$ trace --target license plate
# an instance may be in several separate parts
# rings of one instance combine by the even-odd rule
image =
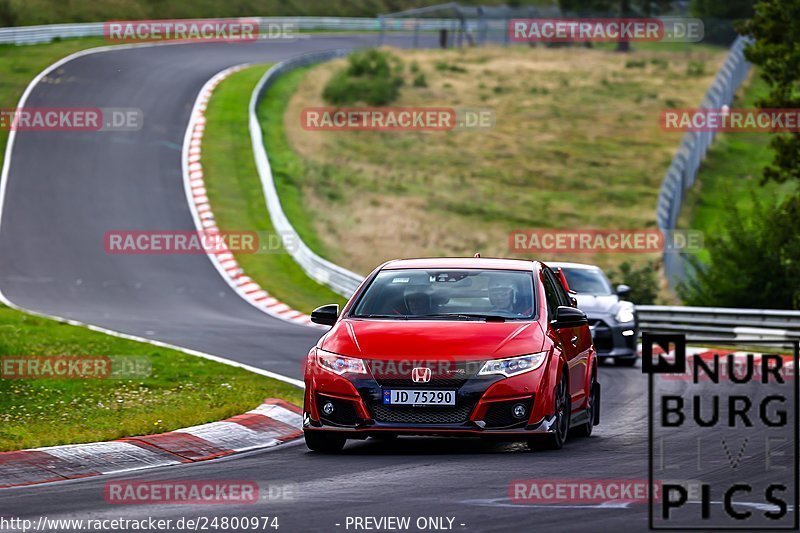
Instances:
[[[393,390],[383,390],[383,404],[388,405],[455,405],[455,391],[451,390]]]

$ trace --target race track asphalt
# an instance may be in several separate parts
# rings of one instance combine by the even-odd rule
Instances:
[[[14,145],[0,229],[0,289],[8,299],[23,308],[210,353],[296,378],[300,377],[300,361],[321,334],[319,330],[283,322],[267,316],[236,296],[205,256],[105,254],[103,232],[116,229],[194,229],[181,175],[181,148],[192,105],[203,83],[223,68],[242,63],[269,63],[309,51],[373,44],[375,36],[357,36],[316,36],[306,40],[241,44],[210,43],[122,49],[80,57],[63,65],[34,88],[27,105],[43,107],[134,107],[143,110],[146,124],[141,131],[122,133],[19,132]],[[277,515],[281,531],[345,531],[347,516],[368,516],[453,517],[455,531],[641,531],[647,529],[647,506],[640,503],[617,506],[577,503],[565,506],[509,504],[509,482],[518,479],[647,479],[647,387],[640,369],[603,366],[599,375],[603,388],[602,423],[590,439],[573,439],[561,452],[530,452],[523,445],[427,438],[404,438],[389,442],[371,440],[349,444],[340,456],[310,454],[302,444],[245,454],[211,462],[0,491],[0,515],[33,518],[161,518]],[[106,481],[119,480],[251,480],[263,484],[293,483],[293,498],[244,506],[206,505],[111,505],[102,498]],[[760,475],[760,465],[745,458],[741,472],[752,477]],[[393,44],[408,45],[410,39],[397,37]],[[727,475],[720,466],[719,479]]]

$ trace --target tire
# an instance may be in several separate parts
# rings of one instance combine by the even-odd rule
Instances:
[[[562,449],[566,441],[569,430],[571,415],[571,400],[568,389],[566,375],[562,375],[560,380],[556,387],[554,398],[554,410],[556,418],[553,432],[540,438],[533,437],[527,441],[528,447],[535,450],[540,449],[557,450]]]
[[[615,364],[619,366],[626,367],[634,367],[638,359],[637,357],[629,357],[627,358],[619,358],[615,359]]]
[[[305,444],[311,451],[323,453],[335,453],[341,451],[346,442],[346,438],[333,434],[329,434],[318,431],[306,431],[304,434]]]
[[[593,431],[595,415],[595,409],[598,407],[596,403],[597,402],[596,393],[596,373],[593,373],[590,381],[589,390],[589,404],[588,408],[589,420],[588,422],[579,426],[573,430],[575,436],[583,438],[590,437]]]

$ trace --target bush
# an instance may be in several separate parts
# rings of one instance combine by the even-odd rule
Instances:
[[[800,309],[800,285],[797,281],[800,277],[800,236],[797,232],[797,222],[800,218],[800,196],[791,197],[773,205],[766,205],[753,196],[754,207],[752,215],[746,215],[737,208],[732,206],[726,220],[720,220],[719,233],[712,236],[706,235],[705,245],[710,257],[709,265],[703,264],[691,255],[689,261],[694,267],[691,278],[678,288],[678,293],[688,305],[705,306],[777,309]]]
[[[426,87],[428,86],[426,77],[424,73],[420,72],[415,75],[415,76],[413,80],[413,86],[416,87]]]
[[[399,89],[403,82],[401,74],[403,69],[402,62],[394,56],[376,49],[362,50],[349,55],[347,67],[335,73],[326,85],[323,91],[323,98],[328,102],[335,105],[353,104],[361,102],[374,106],[386,105],[396,100],[399,94]]]
[[[627,285],[631,287],[631,293],[627,299],[638,305],[651,305],[655,304],[658,293],[658,283],[657,270],[659,265],[658,261],[652,261],[638,268],[633,266],[627,262],[620,264],[617,270],[610,271],[610,277],[614,285],[623,284]]]

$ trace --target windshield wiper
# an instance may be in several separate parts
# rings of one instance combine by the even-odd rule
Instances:
[[[364,315],[353,315],[352,318],[370,318],[389,319],[393,319],[408,320],[408,316],[404,315],[384,314],[368,314]]]
[[[460,313],[439,313],[435,314],[418,315],[418,318],[457,318],[475,320],[483,320],[497,322],[505,322],[506,318],[500,315],[484,314]]]

